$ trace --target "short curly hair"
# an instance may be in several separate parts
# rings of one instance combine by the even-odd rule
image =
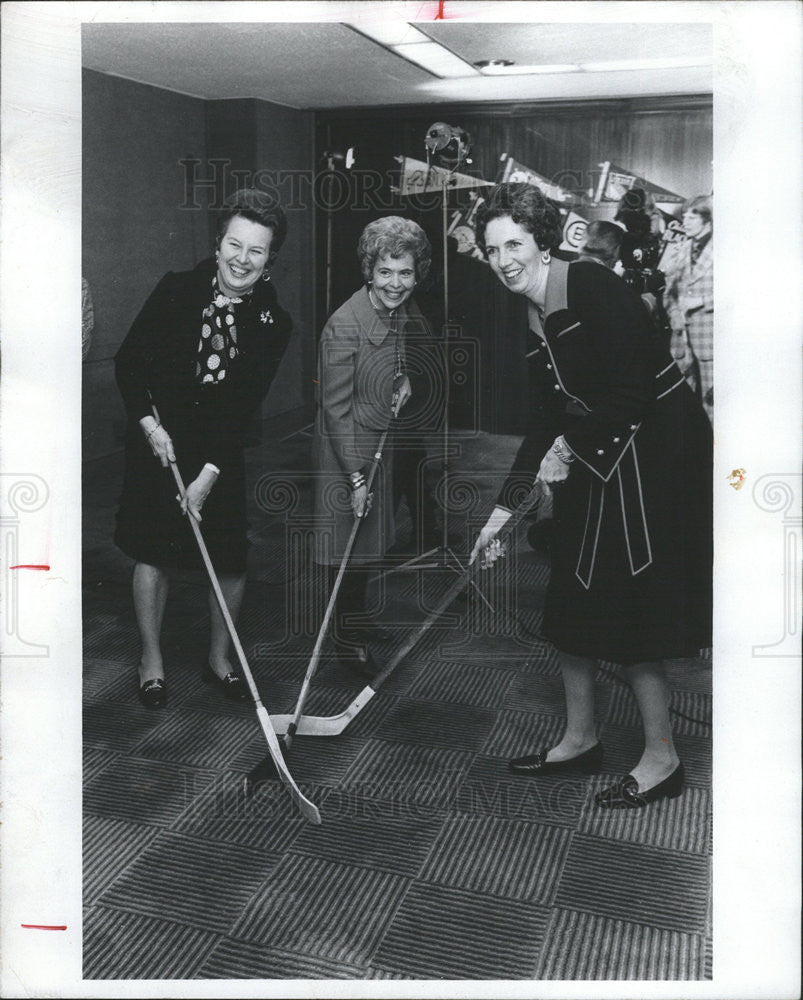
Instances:
[[[287,221],[285,213],[277,202],[264,192],[250,188],[239,190],[226,200],[224,208],[217,220],[216,231],[216,246],[220,248],[220,242],[225,235],[233,218],[240,216],[270,229],[272,233],[269,260],[272,263],[285,240],[287,233]]]
[[[688,212],[693,212],[702,218],[704,222],[708,222],[713,227],[713,206],[711,196],[699,195],[688,200],[683,207],[683,213]]]
[[[374,268],[378,259],[383,256],[398,258],[409,252],[413,258],[417,282],[428,276],[431,260],[432,250],[429,240],[421,227],[412,220],[397,216],[386,216],[372,222],[365,227],[358,241],[357,253],[363,276],[367,284],[371,281]]]
[[[561,243],[563,238],[559,212],[546,198],[538,188],[526,183],[509,183],[495,186],[477,211],[476,226],[477,245],[486,253],[485,236],[487,225],[495,219],[507,217],[533,235],[535,241],[541,250],[553,249]]]

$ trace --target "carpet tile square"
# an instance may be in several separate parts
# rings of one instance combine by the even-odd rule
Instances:
[[[443,820],[409,817],[387,820],[366,816],[336,814],[334,797],[323,809],[324,823],[320,826],[305,825],[292,845],[292,853],[321,858],[337,862],[382,870],[400,875],[413,877],[418,875],[435,842]]]
[[[409,884],[407,879],[391,873],[337,863],[319,858],[285,855],[272,872],[267,883],[248,905],[232,929],[231,936],[283,949],[358,966],[367,966],[388,923],[396,912]]]
[[[555,900],[560,908],[578,910],[616,919],[627,920],[691,934],[704,934],[707,887],[710,875],[709,858],[630,843],[624,843],[575,834]]]
[[[562,716],[551,714],[539,714],[509,710],[504,710],[497,714],[496,722],[481,750],[484,755],[510,758],[534,752],[543,747],[553,745],[559,741],[565,726],[565,721]]]
[[[357,979],[362,977],[362,969],[327,959],[266,946],[262,944],[227,937],[219,941],[195,975],[195,979],[257,979],[261,980],[280,979]]]
[[[377,798],[387,801],[414,803],[418,809],[449,808],[454,801],[457,790],[472,760],[472,753],[443,747],[424,746],[413,743],[396,743],[373,739],[368,741],[342,782],[345,789],[359,792],[362,798]]]
[[[120,623],[112,614],[90,615],[89,619],[84,621],[84,639],[83,650],[85,656],[94,659],[107,659],[135,666],[139,659],[139,634],[135,623]]]
[[[438,654],[441,659],[456,661],[477,662],[490,666],[511,669],[516,668],[519,663],[529,657],[538,641],[522,633],[515,621],[501,621],[502,611],[500,610],[500,621],[491,618],[490,624],[483,619],[481,623],[467,621],[464,628],[455,631],[451,637],[440,644]]]
[[[85,813],[159,826],[168,827],[191,805],[194,800],[213,779],[213,773],[178,766],[171,763],[120,756],[84,786],[83,805]]]
[[[334,737],[295,737],[287,756],[288,768],[298,784],[307,788],[318,788],[323,786],[339,784],[354,762],[363,748],[362,742],[346,736]],[[264,738],[261,734],[246,744],[242,750],[231,762],[231,769],[235,771],[248,771],[267,756],[267,746]]]
[[[712,696],[707,694],[678,691],[671,691],[670,712],[673,733],[711,738]],[[620,727],[640,728],[641,724],[640,714],[631,689],[624,685],[613,685],[610,689],[610,700],[606,720],[609,724]]]
[[[230,843],[223,848],[220,844],[172,832],[163,832],[117,878],[99,898],[102,905],[186,924],[223,934],[228,932],[248,903],[276,866],[276,856]]]
[[[555,775],[535,779],[510,773],[506,757],[476,757],[458,790],[456,808],[464,814],[493,816],[504,820],[524,820],[535,823],[555,824],[575,828],[578,822],[589,791],[590,779],[584,775]]]
[[[84,701],[87,702],[101,697],[104,690],[122,678],[124,678],[128,688],[133,690],[132,679],[132,670],[130,664],[108,659],[90,658],[84,658],[82,684]]]
[[[451,702],[488,708],[501,707],[505,700],[506,694],[514,678],[510,672],[474,664],[447,662],[434,662],[415,679],[408,692],[408,697],[418,700],[440,702]]]
[[[135,913],[124,912],[104,907],[93,907],[84,922],[84,942],[83,977],[88,980],[121,979],[189,979],[203,962],[217,939],[217,934],[182,923]]]
[[[602,729],[600,737],[605,749],[603,769],[606,774],[621,776],[627,774],[640,758],[643,750],[643,737],[641,727],[620,727],[606,723]],[[712,764],[712,742],[710,738],[687,735],[676,735],[674,741],[677,752],[684,765],[686,784],[710,787]]]
[[[401,973],[423,979],[532,979],[538,958],[549,912],[546,908],[514,900],[496,899],[491,907],[487,897],[455,888],[417,883],[412,886],[383,940],[372,962],[372,969]]]
[[[698,935],[569,910],[559,909],[553,913],[535,978],[546,980],[700,980],[704,978],[704,940]]]
[[[386,740],[410,741],[422,744],[434,744],[468,750],[479,750],[485,742],[495,722],[496,712],[492,709],[469,705],[416,701],[401,698],[386,715],[377,734]]]
[[[103,817],[87,816],[83,822],[82,841],[83,867],[84,874],[83,891],[84,904],[91,904],[124,867],[132,861],[158,834],[158,830],[153,827]]]
[[[555,826],[540,826],[526,822],[506,820],[488,816],[476,817],[460,815],[447,821],[434,845],[421,875],[421,880],[468,890],[481,894],[546,904],[551,902],[570,845],[572,833],[566,828]]]
[[[136,748],[136,756],[190,765],[201,768],[222,768],[248,744],[260,729],[253,709],[249,717],[235,718],[218,715],[212,720],[207,713],[187,711],[183,708],[169,713],[160,727],[145,738]]]
[[[546,715],[553,714],[565,718],[565,699],[562,677],[517,674],[508,690],[504,707],[512,709]],[[607,686],[598,685],[595,694],[595,718],[600,721],[606,718],[611,693]]]
[[[119,756],[113,752],[102,749],[97,749],[90,747],[84,747],[82,754],[83,783],[85,784],[102,771],[107,766]]]
[[[616,810],[600,809],[594,802],[594,793],[609,784],[609,777],[598,776],[593,782],[578,829],[583,833],[612,840],[624,841],[708,856],[711,841],[710,818],[712,800],[711,789],[687,786],[678,798],[661,800],[644,809],[630,809]]]
[[[173,827],[176,832],[223,845],[235,844],[267,853],[279,854],[294,841],[305,824],[280,781],[266,783],[253,795],[245,795],[243,775],[237,772],[218,776],[190,805]]]

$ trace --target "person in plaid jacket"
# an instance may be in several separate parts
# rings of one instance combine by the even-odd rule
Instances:
[[[667,283],[664,295],[664,301],[672,329],[671,347],[673,356],[689,382],[699,395],[709,418],[713,423],[713,218],[711,198],[699,195],[686,204],[683,215],[684,228],[687,238],[680,244],[675,258],[667,269]]]

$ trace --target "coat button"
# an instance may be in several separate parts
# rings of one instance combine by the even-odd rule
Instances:
[[[554,390],[557,391],[561,390],[560,389],[560,385],[559,384],[555,384],[554,386]]]
[[[552,370],[552,366],[551,363],[547,363],[546,367],[548,370]]]
[[[602,455],[604,454],[604,450],[602,449],[597,449],[597,453],[598,455]]]
[[[613,439],[613,443],[620,443],[620,438],[618,437],[614,437]]]
[[[636,430],[638,426],[637,424],[634,424],[630,425],[630,430]]]

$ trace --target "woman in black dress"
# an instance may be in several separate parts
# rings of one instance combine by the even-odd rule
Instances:
[[[712,524],[712,440],[706,416],[665,348],[660,347],[640,299],[612,272],[591,262],[565,260],[553,249],[561,240],[557,211],[528,184],[496,187],[477,221],[478,239],[493,270],[506,287],[528,299],[530,338],[528,350],[532,407],[531,424],[495,508],[475,543],[472,560],[480,553],[488,566],[502,553],[496,535],[535,477],[554,489],[555,536],[542,631],[559,650],[567,707],[567,729],[557,745],[509,762],[513,772],[534,775],[574,770],[599,771],[603,752],[594,727],[594,678],[598,659],[623,665],[643,719],[645,750],[631,773],[596,796],[601,807],[638,807],[658,798],[680,794],[684,771],[673,744],[663,660],[697,654],[711,640]]]
[[[161,708],[167,699],[160,640],[170,568],[204,569],[187,516],[202,520],[204,537],[232,618],[237,616],[245,586],[247,531],[243,450],[246,430],[279,365],[293,327],[289,316],[278,304],[269,269],[286,236],[285,214],[255,190],[235,194],[218,220],[216,255],[191,271],[165,274],[147,301],[116,355],[116,377],[128,415],[125,476],[115,535],[115,544],[136,561],[133,577],[134,606],[142,643],[138,696],[148,708]],[[210,588],[211,639],[208,660],[203,669],[204,680],[218,683],[230,698],[246,697],[245,687],[229,661],[229,635],[216,600]],[[187,488],[180,506],[168,463],[176,459]]]

